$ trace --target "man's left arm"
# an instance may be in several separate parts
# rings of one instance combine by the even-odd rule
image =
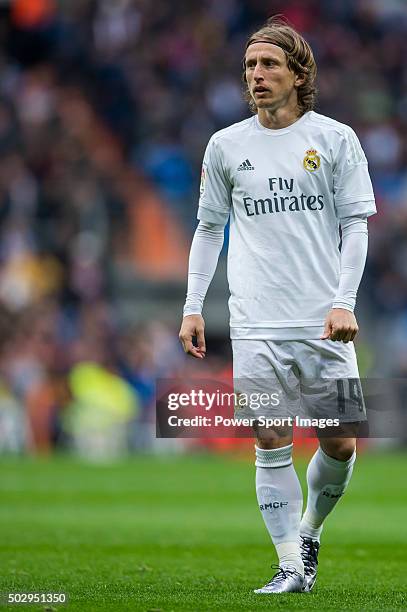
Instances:
[[[333,164],[333,190],[336,213],[342,227],[342,246],[340,260],[340,276],[338,288],[332,307],[326,318],[324,332],[321,338],[348,342],[354,339],[358,330],[357,322],[353,312],[355,305],[357,292],[362,276],[366,260],[368,239],[367,218],[376,212],[373,189],[368,170],[367,160],[358,138],[355,133],[350,127],[346,127],[338,141],[338,146],[335,152]]]
[[[331,309],[326,317],[324,331],[321,339],[330,339],[336,341],[342,341],[346,343],[353,340],[358,331],[358,325],[353,311],[355,306],[357,293],[364,269],[366,260],[368,243],[368,232],[366,215],[341,218],[342,240],[342,246],[340,260],[340,273],[338,289]]]

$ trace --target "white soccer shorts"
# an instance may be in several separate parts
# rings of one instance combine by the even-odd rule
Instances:
[[[353,342],[345,343],[326,340],[271,341],[242,339],[232,340],[234,389],[238,399],[242,396],[242,401],[235,401],[235,417],[250,418],[263,416],[272,418],[297,416],[314,418],[337,419],[341,422],[354,422],[366,420],[366,411],[359,376],[356,354]]]

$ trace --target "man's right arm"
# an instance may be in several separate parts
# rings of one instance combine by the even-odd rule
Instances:
[[[202,166],[200,195],[198,213],[199,224],[195,233],[190,251],[187,296],[184,308],[184,316],[179,336],[185,352],[197,358],[203,358],[206,352],[204,332],[204,320],[201,313],[205,296],[216,269],[218,258],[223,244],[224,234],[224,228],[229,218],[231,203],[231,192],[232,188],[223,161],[223,156],[218,139],[215,134],[210,140],[206,149]],[[193,343],[193,337],[197,338],[197,347]]]
[[[201,220],[195,232],[191,247],[189,260],[187,296],[183,312],[184,316],[179,336],[185,352],[197,358],[204,358],[206,350],[204,331],[204,321],[202,314],[203,303],[208,289],[214,275],[224,239],[224,223],[213,223]],[[193,337],[197,338],[197,347],[193,343]]]

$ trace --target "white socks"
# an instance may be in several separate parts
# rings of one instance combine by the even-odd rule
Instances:
[[[256,491],[260,509],[266,526],[277,551],[280,567],[294,569],[304,576],[304,569],[299,546],[299,529],[303,503],[301,487],[292,462],[292,451],[293,443],[282,448],[267,450],[256,447]]]
[[[311,459],[307,471],[308,497],[306,510],[301,521],[300,532],[302,536],[311,538],[319,541],[322,530],[322,524],[327,515],[331,512],[345,490],[351,477],[356,456],[356,451],[348,461],[340,461],[326,455],[320,447]]]
[[[281,448],[268,450],[256,448],[256,490],[260,511],[277,552],[280,567],[294,569],[303,575],[304,569],[299,546],[299,535],[319,541],[323,522],[327,515],[331,512],[346,489],[351,477],[356,456],[356,451],[348,461],[340,461],[330,457],[320,448],[316,451],[309,464],[307,471],[308,497],[306,510],[301,521],[302,505],[302,490],[292,462],[292,444]]]

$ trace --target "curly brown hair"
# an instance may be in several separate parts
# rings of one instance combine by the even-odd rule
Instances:
[[[305,76],[304,83],[297,88],[298,104],[301,115],[314,108],[317,91],[315,84],[315,80],[317,72],[316,64],[311,47],[301,35],[293,28],[288,23],[281,15],[277,15],[268,19],[264,26],[252,34],[248,40],[245,49],[245,53],[250,45],[256,42],[269,42],[281,48],[285,53],[288,69],[298,75]],[[245,57],[243,59],[243,72],[242,79],[246,86],[245,93],[245,98],[248,102],[251,110],[256,114],[257,108],[247,86],[246,75]]]

